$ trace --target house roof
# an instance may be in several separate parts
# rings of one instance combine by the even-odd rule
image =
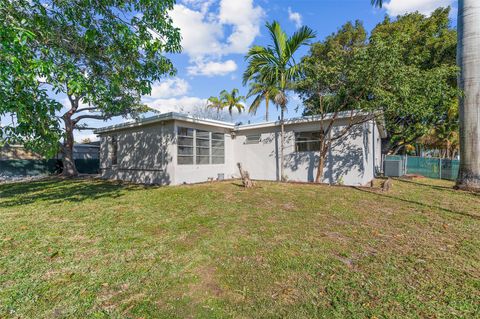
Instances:
[[[174,112],[170,112],[143,119],[138,121],[119,124],[96,129],[93,133],[98,134],[104,134],[110,132],[131,128],[140,127],[146,125],[173,120],[201,124],[239,131],[280,126],[281,124],[280,120],[260,123],[248,124],[240,124],[236,125],[229,122],[199,118],[184,114]],[[297,117],[299,118],[286,119],[284,122],[285,125],[320,122],[322,120],[330,120],[333,116],[333,114],[328,114],[322,118],[320,115]],[[386,132],[382,113],[377,114],[362,112],[356,112],[353,115],[354,118],[359,118],[371,116],[376,120],[382,138],[386,138]],[[343,119],[350,118],[353,114],[349,111],[338,113],[337,119]]]

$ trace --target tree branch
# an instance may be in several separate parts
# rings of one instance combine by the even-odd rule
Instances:
[[[74,119],[72,119],[73,123],[77,124],[80,120],[85,119],[105,120],[107,119],[107,117],[103,115],[91,115],[85,114],[87,115],[82,115],[78,116]]]

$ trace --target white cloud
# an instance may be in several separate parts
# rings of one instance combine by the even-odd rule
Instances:
[[[221,0],[220,5],[219,21],[224,25],[232,25],[233,30],[227,40],[227,43],[224,49],[226,53],[238,53],[242,54],[246,52],[255,39],[260,33],[260,23],[264,13],[262,8],[253,4],[253,0]]]
[[[152,87],[152,91],[149,97],[154,99],[174,97],[184,95],[188,92],[189,88],[188,82],[183,79],[179,78],[170,78],[172,79],[167,79],[159,83],[155,83]]]
[[[212,62],[214,61],[207,62],[201,61],[197,61],[196,64],[187,68],[189,74],[194,76],[197,75],[202,75],[211,77],[212,76],[218,75],[222,76],[237,70],[237,64],[232,60],[228,60],[224,62]]]
[[[388,15],[394,16],[417,11],[423,14],[428,15],[432,13],[436,9],[440,7],[446,7],[453,4],[455,0],[392,0],[388,3],[385,3],[384,6],[387,11]]]
[[[231,60],[222,61],[222,57],[229,54],[245,54],[255,39],[260,33],[260,26],[264,13],[263,8],[254,5],[253,0],[220,0],[218,8],[211,5],[219,1],[183,0],[181,4],[176,4],[171,13],[174,25],[179,28],[181,33],[183,50],[190,58],[189,73],[193,75],[205,75],[210,76],[218,74],[208,71],[208,69],[216,69],[223,75],[236,69]],[[223,66],[228,68],[218,69]]]
[[[192,110],[198,107],[202,107],[206,106],[207,99],[201,99],[203,98],[184,96],[185,97],[162,99],[157,99],[150,101],[144,101],[148,106],[162,113],[171,112],[177,112],[181,111],[187,113]]]
[[[218,22],[212,21],[208,21],[206,17],[206,12],[193,10],[181,4],[176,4],[171,14],[175,26],[179,28],[181,33],[182,38],[181,45],[182,43],[183,52],[187,53],[190,57],[196,57],[215,54],[219,54],[221,51],[221,44],[218,39],[223,36],[223,31],[222,27]]]
[[[298,28],[300,28],[302,25],[302,17],[300,13],[292,11],[290,7],[288,7],[288,11],[289,19],[290,21],[294,22],[295,26]]]

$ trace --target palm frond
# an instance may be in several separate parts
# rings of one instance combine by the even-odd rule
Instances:
[[[376,7],[382,8],[383,4],[383,0],[371,0],[371,4]]]

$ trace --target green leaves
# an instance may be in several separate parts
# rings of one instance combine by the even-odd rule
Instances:
[[[237,109],[240,114],[244,110],[244,106],[241,102],[245,102],[245,97],[240,95],[238,89],[235,88],[230,92],[223,90],[220,93],[220,97],[209,97],[207,107],[216,109],[218,111],[223,110],[224,108],[228,109],[230,115],[232,115],[233,109]]]
[[[26,126],[30,122],[30,129],[11,127],[8,133],[26,141],[32,137],[27,134],[44,134],[47,127],[53,128],[53,123],[58,123],[57,115],[61,108],[61,104],[49,97],[47,89],[55,93],[68,95],[71,101],[69,112],[62,115],[70,118],[76,114],[80,102],[94,110],[90,117],[83,114],[81,119],[133,115],[146,109],[140,102],[140,96],[150,93],[152,83],[175,73],[174,66],[164,54],[181,52],[179,30],[174,27],[167,11],[173,8],[174,0],[126,0],[122,1],[106,0],[94,2],[86,0],[71,2],[67,1],[21,0],[16,1],[0,0],[0,15],[7,18],[1,20],[0,43],[1,48],[0,57],[0,115],[12,114]],[[36,118],[48,121],[41,125],[33,120],[29,122],[25,114],[39,112]],[[54,138],[48,143],[57,146],[61,132],[47,136]]]
[[[301,46],[309,44],[310,40],[315,37],[315,32],[307,27],[302,27],[290,37],[287,36],[277,21],[265,24],[269,31],[271,40],[271,44],[267,47],[255,46],[250,49],[245,58],[248,63],[247,68],[243,75],[243,83],[245,84],[251,81],[258,83],[262,83],[267,86],[273,87],[282,92],[286,91],[300,74],[300,68],[296,63],[294,57],[295,53]],[[284,108],[285,104],[280,106]]]
[[[370,111],[383,110],[390,142],[390,150],[396,151],[407,144],[413,143],[442,123],[453,102],[459,93],[456,87],[457,66],[455,62],[456,32],[449,27],[449,9],[438,9],[429,18],[417,13],[402,16],[393,22],[387,18],[374,29],[369,39],[360,22],[345,24],[339,31],[322,42],[316,43],[311,47],[310,54],[303,58],[303,75],[296,87],[304,102],[307,114],[325,113],[356,109]]]

